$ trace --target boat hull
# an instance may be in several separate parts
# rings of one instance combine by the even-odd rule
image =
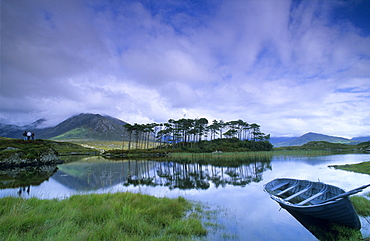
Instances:
[[[311,182],[306,180],[286,179],[276,179],[265,185],[265,191],[269,193],[272,199],[279,203],[280,206],[289,211],[297,212],[317,218],[327,220],[347,226],[356,229],[361,229],[361,224],[357,214],[354,209],[352,204],[348,197],[341,198],[327,202],[325,200],[333,197],[344,192],[345,191],[337,187],[318,182]],[[299,198],[296,204],[286,200],[292,200],[293,195],[295,199]],[[283,191],[291,188],[291,190],[285,192]],[[310,202],[305,202],[305,200],[310,200]],[[296,188],[292,188],[295,184]],[[296,195],[299,193],[303,193],[300,195]]]

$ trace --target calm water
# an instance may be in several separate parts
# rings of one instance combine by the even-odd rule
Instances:
[[[270,159],[262,161],[255,161],[236,167],[224,167],[195,164],[180,164],[171,162],[139,161],[109,161],[100,157],[85,157],[73,162],[52,167],[46,167],[35,169],[2,171],[1,176],[5,177],[0,181],[0,198],[8,196],[36,197],[44,199],[63,198],[76,194],[119,192],[133,192],[153,195],[159,197],[175,197],[182,196],[189,200],[198,201],[206,205],[208,210],[217,211],[217,216],[212,217],[211,222],[220,224],[209,228],[208,240],[298,240],[318,240],[315,236],[291,215],[272,200],[263,191],[263,185],[274,178],[287,177],[320,181],[338,186],[345,190],[349,190],[365,184],[370,183],[370,175],[358,174],[329,168],[328,165],[341,164],[349,164],[370,161],[370,155],[362,154],[347,154],[313,157],[287,157],[275,156]],[[364,237],[370,236],[370,226],[368,221],[361,218],[362,227],[361,232]],[[26,170],[28,182],[24,180]],[[361,195],[370,191],[368,187]]]

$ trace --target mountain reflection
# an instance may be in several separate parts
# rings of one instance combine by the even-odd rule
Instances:
[[[172,160],[163,161],[139,160],[103,161],[82,161],[64,164],[59,166],[59,171],[52,177],[58,182],[72,189],[81,191],[94,190],[105,188],[120,184],[127,186],[165,186],[171,189],[208,189],[212,184],[216,187],[225,187],[226,185],[241,186],[245,186],[252,182],[257,182],[261,181],[263,172],[271,168],[270,160],[266,161],[250,161],[240,165],[231,167],[223,166],[216,166],[192,162],[186,163],[179,163]]]

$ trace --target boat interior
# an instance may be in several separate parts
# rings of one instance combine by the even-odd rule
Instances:
[[[318,204],[323,203],[327,200],[340,194],[344,191],[333,186],[327,185],[323,183],[317,182],[312,182],[304,180],[288,179],[279,179],[267,184],[265,188],[267,192],[284,200],[285,201],[298,206],[314,205]]]

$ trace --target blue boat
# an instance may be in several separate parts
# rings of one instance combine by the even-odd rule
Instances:
[[[315,182],[304,180],[285,178],[279,178],[271,181],[264,185],[264,189],[270,196],[274,200],[282,207],[289,211],[291,211],[341,224],[356,229],[361,229],[361,223],[357,214],[349,198],[349,196],[362,191],[364,189],[370,185],[370,184],[365,185],[347,192],[338,187],[320,182]]]

